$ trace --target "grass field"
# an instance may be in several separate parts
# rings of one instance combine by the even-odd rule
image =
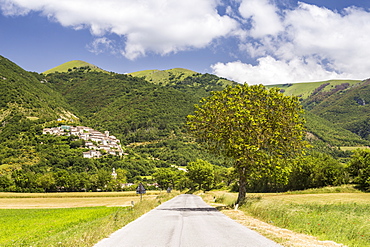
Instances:
[[[0,202],[4,203],[8,200],[12,200],[13,206],[18,209],[0,209],[0,246],[91,246],[100,240],[159,205],[162,202],[178,194],[175,192],[170,194],[157,192],[151,192],[143,196],[142,202],[140,202],[140,197],[135,195],[131,192],[113,192],[111,193],[40,193],[32,194],[0,193]],[[132,199],[137,203],[132,207],[115,206],[118,202],[122,204],[131,204]]]
[[[335,193],[333,188],[329,193],[317,193],[313,190],[311,190],[313,194],[307,194],[304,190],[301,194],[283,193],[261,194],[249,194],[249,201],[246,206],[239,208],[247,214],[254,217],[279,227],[284,228],[309,235],[315,236],[321,240],[329,240],[349,246],[370,246],[370,194],[357,192],[353,193]],[[211,192],[210,196],[215,199],[216,203],[232,204],[236,200],[237,194],[231,193]]]

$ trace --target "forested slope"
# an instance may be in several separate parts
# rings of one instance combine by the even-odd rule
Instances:
[[[46,119],[48,120],[55,119],[62,117],[67,119],[71,119],[75,118],[70,114],[73,110],[70,106],[59,93],[45,85],[45,81],[36,74],[28,72],[18,66],[4,57],[0,56],[0,88],[1,92],[0,97],[0,121],[4,121],[12,115],[20,114],[25,117],[30,117]]]
[[[50,74],[45,77],[50,87],[62,94],[65,98],[92,127],[108,129],[127,143],[159,140],[182,132],[186,116],[194,111],[194,104],[198,104],[201,98],[210,95],[210,91],[221,90],[226,86],[217,76],[207,74],[203,75],[197,74],[163,86],[151,83],[141,78],[128,75],[109,73],[89,72],[80,70],[67,73],[56,73]]]
[[[365,80],[365,81],[343,89],[329,95],[318,94],[319,99],[318,99],[313,106],[309,106],[312,113],[324,118],[333,123],[338,127],[341,127],[350,131],[367,140],[370,140],[370,126],[369,122],[370,118],[370,80]]]
[[[306,116],[308,130],[325,142],[334,146],[353,146],[370,145],[370,125],[368,124],[370,119],[370,107],[368,103],[370,100],[370,80],[361,81],[351,80],[330,80],[330,81],[307,83],[288,84],[275,86],[281,88],[281,91],[289,95],[293,95],[299,97],[307,113]]]

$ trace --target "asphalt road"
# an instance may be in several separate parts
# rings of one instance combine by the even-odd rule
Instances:
[[[232,220],[204,202],[200,197],[195,195],[183,194],[172,199],[162,204],[156,208],[112,234],[109,238],[104,239],[95,245],[95,247],[140,247],[144,246],[153,247],[160,247],[164,246],[175,247],[203,247],[208,246],[217,247],[236,246],[261,247],[270,247],[281,246],[274,242]]]

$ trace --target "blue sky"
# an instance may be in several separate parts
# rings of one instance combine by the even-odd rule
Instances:
[[[127,73],[149,69],[187,68],[201,73],[211,73],[243,83],[256,84],[269,84],[317,81],[332,79],[366,79],[370,77],[370,0],[309,0],[305,1],[285,0],[132,0],[0,0],[0,54],[16,63],[26,70],[40,72],[44,71],[71,60],[83,60],[109,71],[120,73]]]

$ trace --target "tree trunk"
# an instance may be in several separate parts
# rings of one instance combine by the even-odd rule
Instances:
[[[239,171],[239,189],[238,198],[236,203],[240,206],[244,204],[246,201],[246,175],[245,168],[240,168]]]

